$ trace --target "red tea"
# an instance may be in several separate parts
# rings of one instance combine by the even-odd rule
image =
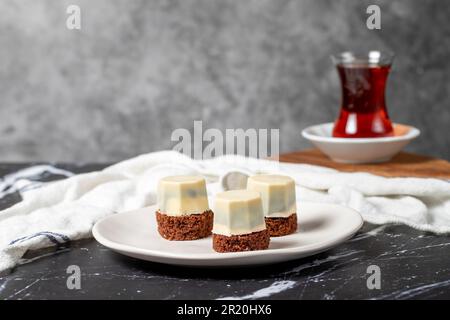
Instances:
[[[393,134],[393,127],[388,115],[385,103],[385,90],[387,78],[390,70],[390,65],[376,65],[368,63],[339,63],[337,67],[342,87],[342,102],[340,114],[334,125],[333,134],[334,137],[356,138],[371,137],[379,137],[388,136]]]

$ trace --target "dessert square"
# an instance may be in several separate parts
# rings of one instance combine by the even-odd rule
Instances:
[[[194,240],[206,237],[211,234],[213,223],[213,213],[209,207],[205,180],[199,176],[170,176],[160,180],[158,184],[157,197],[158,209],[156,212],[156,218],[158,226],[158,231],[161,236],[168,240]]]
[[[247,183],[247,189],[258,192],[261,196],[266,225],[271,237],[284,236],[296,232],[297,228],[297,214],[295,188],[295,181],[289,177],[281,175],[256,175],[248,178]]]
[[[267,231],[262,208],[262,202],[259,193],[247,190],[234,190],[224,192],[217,194],[215,198],[213,236],[213,249],[218,252],[230,252],[260,250],[267,249],[269,245],[270,239],[269,232]]]

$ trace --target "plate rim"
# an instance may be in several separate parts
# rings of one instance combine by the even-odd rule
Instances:
[[[279,255],[300,253],[306,256],[325,251],[335,246],[340,244],[353,236],[362,226],[364,221],[360,213],[353,209],[344,205],[329,203],[310,202],[302,201],[301,204],[318,205],[336,207],[347,210],[348,214],[352,214],[359,220],[357,224],[338,237],[331,240],[327,240],[302,246],[300,252],[296,249],[299,247],[251,251],[223,253],[215,255],[208,253],[197,253],[193,256],[188,257],[182,256],[178,253],[174,253],[141,248],[126,244],[117,243],[106,238],[99,232],[99,226],[107,220],[117,216],[131,213],[148,208],[154,207],[155,205],[148,206],[138,209],[126,211],[107,216],[96,222],[92,230],[94,239],[109,249],[124,255],[142,255],[148,257],[164,258],[179,261],[193,261],[197,262],[207,260],[211,261],[230,260],[240,259],[250,257],[258,257],[270,255],[279,256]],[[135,258],[143,260],[153,261],[136,257]],[[172,264],[169,262],[163,262],[166,264]]]

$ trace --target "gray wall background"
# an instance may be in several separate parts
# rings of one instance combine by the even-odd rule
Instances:
[[[450,159],[450,89],[450,1],[407,0],[403,1],[261,0],[242,1],[236,0],[82,0],[63,1],[45,0],[1,0],[0,5],[0,161],[48,160],[53,161],[116,161],[138,154],[172,147],[171,132],[178,127],[192,129],[194,120],[204,120],[204,128],[281,128],[281,151],[299,150],[310,145],[299,134],[304,127],[333,120],[338,113],[340,94],[338,78],[329,58],[330,53],[347,49],[364,48],[388,49],[398,54],[388,84],[388,105],[393,121],[415,125],[422,130],[422,136],[410,146],[409,150]],[[382,11],[382,31],[369,31],[365,26],[368,4],[380,4]],[[66,30],[66,7],[70,4],[79,4],[82,11],[82,31]]]

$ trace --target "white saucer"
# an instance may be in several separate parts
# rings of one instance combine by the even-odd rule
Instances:
[[[96,223],[93,229],[94,238],[108,248],[128,256],[144,260],[175,265],[212,267],[239,266],[244,266],[273,263],[291,260],[315,254],[331,248],[345,241],[354,235],[362,227],[363,221],[359,213],[347,207],[330,204],[308,203],[298,203],[299,212],[298,216],[299,230],[294,234],[285,237],[271,238],[269,249],[265,250],[230,253],[217,253],[212,248],[212,237],[191,241],[169,241],[162,238],[157,231],[154,206],[138,210],[109,216]]]
[[[336,138],[332,137],[333,123],[326,123],[309,127],[302,131],[303,137],[307,139],[320,150],[334,161],[344,163],[375,163],[388,161],[399,152],[411,141],[420,135],[420,131],[416,128],[409,126],[398,124],[393,124],[394,128],[394,136],[378,138]]]

